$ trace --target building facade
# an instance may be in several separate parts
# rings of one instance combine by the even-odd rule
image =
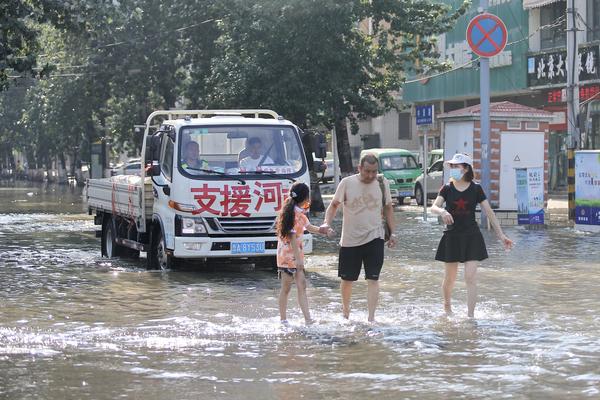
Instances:
[[[508,44],[502,53],[490,59],[490,86],[492,102],[508,101],[552,112],[555,118],[550,125],[548,153],[549,167],[549,191],[558,190],[566,187],[567,166],[566,159],[566,2],[557,0],[490,0],[489,12],[501,18],[507,27]],[[467,13],[459,19],[453,30],[441,36],[438,42],[440,55],[443,60],[451,61],[454,67],[452,71],[426,79],[413,79],[404,87],[403,99],[416,105],[434,103],[439,113],[448,112],[479,103],[479,74],[477,58],[471,51],[466,41],[466,28],[469,21],[478,14],[476,1]],[[580,137],[579,148],[600,149],[600,118],[594,111],[599,108],[594,101],[600,98],[599,60],[600,26],[600,0],[575,0],[578,17],[578,35],[579,53],[576,59],[580,82],[581,115],[590,116],[583,124],[588,128]],[[439,124],[430,128],[429,133],[433,138],[428,147],[443,147],[443,139],[440,134],[441,130]],[[458,5],[455,1],[447,0],[449,4]]]

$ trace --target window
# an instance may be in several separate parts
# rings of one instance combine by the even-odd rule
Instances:
[[[189,177],[217,177],[224,174],[232,175],[299,174],[305,167],[304,154],[297,131],[289,126],[215,126],[184,127],[181,131],[181,139],[179,145],[179,167],[183,174]]]
[[[551,27],[541,30],[541,48],[544,49],[566,46],[566,1],[559,1],[540,8],[540,25],[543,26],[555,24],[560,17],[563,17],[559,25]]]
[[[399,123],[398,140],[411,140],[411,113],[399,113]]]
[[[539,122],[538,122],[529,121],[525,122],[525,129],[528,130],[539,130]]]
[[[587,8],[587,22],[588,32],[587,41],[600,40],[600,0],[587,0],[588,7]]]
[[[382,156],[380,159],[381,164],[381,168],[383,171],[392,170],[415,169],[419,167],[415,159],[412,155],[393,155],[391,156]]]
[[[518,130],[521,129],[521,122],[519,121],[508,121],[507,124],[507,128],[510,129]]]
[[[431,166],[429,172],[438,172],[443,171],[443,160],[438,160]]]
[[[170,182],[172,179],[173,156],[174,148],[174,143],[166,134],[163,138],[163,150],[161,160],[161,171]]]

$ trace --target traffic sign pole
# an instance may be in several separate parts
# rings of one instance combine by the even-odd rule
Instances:
[[[490,80],[489,57],[492,57],[502,52],[507,42],[507,32],[506,27],[502,21],[494,15],[487,13],[488,4],[488,0],[480,0],[480,14],[474,17],[470,22],[467,29],[467,40],[473,52],[480,56],[480,118],[481,174],[481,184],[483,189],[487,196],[491,196],[490,187],[490,150],[489,146],[490,140]],[[488,220],[486,215],[481,211],[481,227],[488,227]]]

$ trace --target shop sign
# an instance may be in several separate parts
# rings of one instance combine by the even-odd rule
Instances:
[[[528,57],[527,80],[528,87],[535,87],[558,84],[566,84],[567,80],[567,55],[566,50],[558,52],[539,54]],[[587,81],[596,79],[600,79],[600,67],[599,58],[600,54],[598,45],[579,49],[576,59],[576,65],[579,75],[579,81]]]
[[[579,88],[579,101],[585,101],[594,98],[600,99],[600,85],[587,85]],[[566,89],[561,88],[548,91],[546,96],[548,104],[566,103]]]
[[[516,168],[516,194],[518,206],[518,224],[544,224],[544,187],[543,176],[544,172],[542,167],[534,168]]]

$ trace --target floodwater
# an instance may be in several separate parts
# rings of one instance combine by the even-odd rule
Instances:
[[[279,325],[277,307],[278,281],[271,271],[226,270],[199,270],[145,271],[142,262],[102,259],[91,218],[83,212],[80,189],[63,186],[23,186],[4,182],[0,189],[0,399],[103,399],[130,398],[149,399],[326,399],[359,398],[393,399],[486,398],[600,398],[600,237],[557,226],[533,232],[520,227],[505,230],[517,242],[514,250],[506,254],[492,235],[484,232],[490,255],[480,268],[479,301],[475,320],[467,319],[465,285],[459,280],[455,289],[454,316],[448,319],[441,314],[440,289],[443,267],[432,259],[442,229],[435,221],[423,222],[417,209],[408,206],[396,212],[401,240],[399,248],[387,252],[381,283],[381,297],[376,326],[366,324],[365,282],[356,282],[350,321],[341,320],[334,240],[317,240],[315,253],[308,257],[309,299],[316,324],[305,328],[292,291],[289,329]]]

